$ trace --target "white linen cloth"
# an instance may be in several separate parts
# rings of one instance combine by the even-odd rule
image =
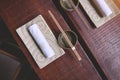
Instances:
[[[106,0],[93,0],[93,1],[100,11],[104,16],[108,16],[113,13],[112,12],[112,11],[109,7],[105,1]]]
[[[40,30],[37,24],[32,24],[34,25],[31,25],[28,29],[30,33],[38,45],[42,51],[45,57],[49,58],[55,55],[54,51],[53,50],[50,46],[43,34]]]

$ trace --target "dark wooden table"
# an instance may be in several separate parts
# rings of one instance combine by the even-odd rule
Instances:
[[[65,20],[66,18],[67,23],[72,25],[71,28],[78,33],[79,37],[83,39],[81,40],[80,38],[79,41],[87,54],[89,55],[89,57],[92,61],[94,63],[93,57],[96,60],[99,66],[103,72],[104,75],[106,76],[105,79],[112,80],[120,80],[120,61],[119,63],[120,59],[120,15],[117,16],[112,19],[103,25],[99,28],[95,28],[95,26],[89,18],[87,14],[85,12],[81,5],[79,5],[78,9],[89,26],[88,28],[82,20],[81,20],[76,12],[77,11],[68,12],[62,9],[60,6],[59,2],[58,2],[54,0],[55,4],[57,4],[57,7],[63,16]]]
[[[18,35],[17,36],[16,29],[19,27],[32,19],[40,14],[43,16],[46,21],[56,37],[57,38],[60,32],[53,21],[52,20],[48,13],[48,10],[51,10],[56,17],[60,24],[64,30],[68,30],[70,29],[68,25],[59,11],[55,6],[52,0],[0,0],[0,15],[3,19],[12,35],[18,44],[18,45],[23,52],[23,53],[26,57],[33,68],[41,80],[102,80],[98,72],[99,70],[96,69],[95,65],[97,65],[96,63],[93,65],[94,62],[91,61],[88,56],[86,49],[82,49],[85,48],[89,48],[91,52],[102,68],[105,72],[107,74],[112,77],[111,73],[110,73],[112,70],[110,66],[116,63],[113,63],[111,64],[112,59],[113,61],[114,56],[106,58],[109,54],[108,53],[109,49],[112,50],[111,54],[116,53],[115,55],[119,55],[118,54],[117,52],[120,50],[117,48],[108,47],[112,45],[106,41],[108,40],[112,41],[110,42],[117,45],[119,43],[116,41],[120,40],[116,37],[120,35],[113,32],[118,31],[119,34],[119,26],[116,25],[120,25],[119,22],[118,22],[114,19],[110,22],[112,22],[110,25],[107,24],[102,27],[98,29],[94,29],[90,27],[89,29],[84,26],[84,23],[81,23],[79,18],[76,16],[72,16],[76,14],[75,12],[69,14],[70,19],[71,18],[75,18],[73,20],[74,26],[78,25],[75,28],[77,29],[79,38],[85,43],[85,47],[84,48],[83,44],[78,43],[81,42],[80,39],[76,46],[77,50],[81,56],[82,57],[82,61],[80,62],[75,59],[71,55],[73,52],[70,50],[65,50],[66,54],[61,57],[55,61],[50,64],[46,67],[42,69],[39,69],[35,62]],[[79,20],[79,22],[74,23],[75,20]],[[112,21],[116,21],[116,23],[114,25]],[[117,59],[119,60],[118,56],[115,60]],[[119,18],[115,18],[118,20],[119,20]],[[112,35],[116,36],[115,37],[115,39],[113,36]],[[112,36],[112,39],[110,38],[108,38]],[[82,36],[82,39],[79,37]],[[111,32],[111,33],[108,32],[112,31]],[[105,44],[103,43],[104,41],[105,43]],[[104,60],[108,59],[107,60],[107,61]],[[114,76],[117,77],[117,76],[118,75]],[[117,65],[116,66],[118,69]],[[107,70],[110,69],[109,71]],[[106,56],[105,54],[106,52]]]

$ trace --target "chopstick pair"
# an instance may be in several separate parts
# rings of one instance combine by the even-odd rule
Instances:
[[[73,51],[78,60],[81,61],[81,57],[77,51],[75,47],[74,45],[73,47],[73,45],[64,31],[58,22],[55,17],[49,9],[48,12],[53,20],[57,26],[59,30],[60,30],[63,35],[63,36],[69,45],[70,47]]]

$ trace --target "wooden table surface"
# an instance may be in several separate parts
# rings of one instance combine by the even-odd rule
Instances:
[[[80,18],[76,12],[77,11],[68,12],[61,8],[60,3],[54,0],[55,4],[57,4],[58,7],[57,7],[66,20],[68,24],[74,25],[70,27],[72,28],[72,30],[76,31],[78,34],[81,39],[82,37],[82,40],[79,40],[82,46],[87,54],[91,56],[88,57],[92,60],[93,63],[95,62],[91,59],[94,57],[100,67],[104,73],[107,79],[110,80],[120,80],[120,61],[119,63],[120,59],[120,15],[118,15],[100,27],[99,28],[95,28],[94,24],[92,22],[89,18],[87,14],[85,12],[81,5],[79,5],[78,9],[89,26],[89,27],[86,26],[84,22],[82,22],[81,18]],[[91,58],[92,55],[93,57]]]
[[[65,15],[68,14],[68,22],[69,20],[74,24],[67,24],[63,17],[60,13],[59,11],[54,4],[52,0],[0,0],[0,16],[2,17],[11,33],[18,44],[18,45],[23,52],[23,53],[26,57],[33,68],[41,80],[102,80],[100,75],[99,74],[99,70],[97,70],[95,66],[97,65],[101,67],[108,79],[113,80],[119,80],[120,78],[120,74],[118,70],[119,68],[119,48],[119,44],[120,44],[119,40],[120,34],[119,36],[120,31],[119,26],[120,26],[119,19],[120,21],[120,16],[117,17],[113,19],[109,22],[102,26],[98,29],[94,29],[91,24],[89,28],[84,25],[85,24],[81,22],[81,20],[74,11],[71,13],[65,12]],[[65,50],[66,54],[61,57],[50,64],[46,67],[42,69],[39,69],[29,52],[26,48],[19,36],[17,35],[16,30],[19,27],[32,19],[40,14],[43,16],[46,21],[56,37],[57,38],[60,32],[51,18],[48,13],[48,10],[51,10],[56,17],[60,24],[64,30],[68,30],[70,29],[68,25],[74,25],[74,29],[77,31],[79,37],[79,41],[76,46],[77,50],[81,56],[83,60],[79,62],[70,55],[73,53],[71,50]],[[94,57],[96,59],[91,59],[92,56],[92,58]],[[93,61],[96,60],[97,62]],[[82,15],[85,16],[87,15]]]

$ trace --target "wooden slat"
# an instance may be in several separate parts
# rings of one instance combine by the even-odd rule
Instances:
[[[69,12],[62,10],[64,12],[68,15],[69,21],[67,18],[68,24],[71,20],[74,26],[75,26],[74,29],[75,30],[78,32],[78,35],[81,35],[82,38],[85,43],[87,49],[88,48],[90,50],[91,54],[92,55],[88,57],[94,56],[93,57],[96,59],[102,70],[105,74],[106,75],[108,80],[120,80],[120,71],[119,73],[120,67],[119,68],[120,64],[120,61],[119,63],[120,57],[120,47],[119,49],[120,45],[120,15],[118,15],[114,18],[113,18],[109,21],[100,27],[101,28],[96,29],[94,25],[92,23],[88,17],[88,16],[81,7],[80,5],[79,8],[79,12],[84,16],[82,17],[86,18],[86,22],[90,22],[88,24],[90,25],[88,29],[86,25],[84,25],[86,24],[82,22],[81,18],[79,18],[77,13],[76,12],[76,11]],[[80,43],[82,44],[84,43]],[[81,45],[83,46],[85,45]],[[73,30],[73,27],[72,28]]]

